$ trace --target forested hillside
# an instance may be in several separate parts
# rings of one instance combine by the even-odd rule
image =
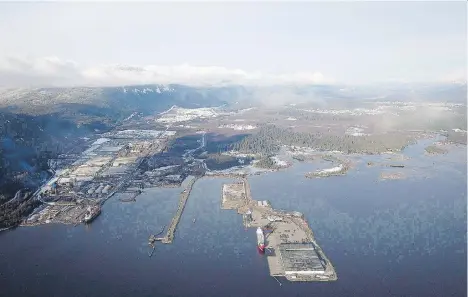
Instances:
[[[279,128],[273,125],[268,125],[259,130],[258,133],[249,136],[232,145],[231,149],[244,153],[252,153],[266,155],[276,154],[282,145],[292,146],[307,147],[323,151],[341,151],[347,153],[359,153],[376,154],[390,150],[397,151],[402,149],[413,141],[411,137],[407,135],[396,133],[390,133],[356,137],[347,135],[330,135],[318,132],[305,133],[303,132],[295,132],[291,129]]]
[[[33,116],[8,112],[0,112],[0,201],[11,198],[14,193],[22,187],[34,187],[49,176],[48,167],[48,160],[61,153],[65,152],[74,147],[76,143],[83,141],[80,137],[88,136],[98,128],[102,131],[106,130],[107,126],[98,122],[92,122],[85,124],[78,124],[72,121],[60,117],[60,115],[53,114],[41,116]]]

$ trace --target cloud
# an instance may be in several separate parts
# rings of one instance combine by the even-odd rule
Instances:
[[[326,78],[319,72],[306,72],[286,74],[270,74],[258,72],[249,72],[239,69],[232,69],[216,66],[193,66],[185,64],[174,66],[148,65],[133,65],[111,64],[84,67],[73,61],[61,59],[57,57],[44,57],[40,58],[22,57],[8,57],[0,60],[0,87],[50,86],[106,86],[136,84],[150,84],[154,83],[163,84],[175,83],[193,85],[241,84],[249,85],[298,84],[321,84],[334,82],[330,78]]]
[[[467,81],[467,71],[466,66],[464,69],[462,68],[455,71],[453,71],[442,76],[438,79],[442,82],[445,82],[450,83],[448,82],[466,83]]]
[[[326,80],[322,74],[318,73],[306,73],[273,75],[259,72],[249,72],[239,69],[231,69],[215,66],[193,66],[185,64],[184,65],[172,66],[146,65],[147,66],[125,65],[102,65],[82,70],[82,75],[86,80],[95,84],[107,85],[120,84],[173,83],[177,83],[193,85],[240,84],[250,85],[249,84],[261,85],[289,83],[308,84],[314,84],[330,82],[332,80]]]
[[[31,75],[48,76],[53,77],[60,74],[75,74],[78,69],[78,66],[75,62],[67,60],[62,60],[57,57],[51,56],[52,57],[35,58],[9,57],[5,58],[0,65],[0,69],[4,71],[9,72],[16,74],[22,74],[27,73]]]
[[[62,60],[57,57],[46,57],[38,58],[11,56],[0,60],[0,86],[5,87],[45,86],[55,86],[66,85],[74,82],[79,83],[83,83],[83,78],[80,74],[80,69],[75,62],[67,60]]]

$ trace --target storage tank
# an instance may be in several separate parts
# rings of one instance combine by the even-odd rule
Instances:
[[[88,190],[87,193],[89,194],[93,194],[96,188],[95,186],[91,186]]]
[[[109,190],[111,187],[110,185],[107,185],[103,188],[102,193],[103,194],[108,194]]]
[[[96,189],[95,194],[100,194],[104,187],[102,184]]]

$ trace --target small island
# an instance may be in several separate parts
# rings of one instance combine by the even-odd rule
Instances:
[[[445,149],[439,146],[433,145],[431,145],[427,147],[426,146],[425,150],[427,154],[431,155],[442,154],[446,154],[448,152],[447,149]]]
[[[339,165],[334,167],[315,171],[313,172],[306,173],[305,176],[307,178],[319,178],[333,176],[337,176],[346,175],[346,174],[351,167],[351,163],[348,161],[344,161],[332,155],[326,155],[322,156],[322,160],[328,161],[334,163],[339,163]]]
[[[335,167],[316,171],[314,172],[310,172],[305,175],[308,178],[318,178],[323,177],[336,176],[345,175],[349,168],[347,165],[341,164],[340,165]]]

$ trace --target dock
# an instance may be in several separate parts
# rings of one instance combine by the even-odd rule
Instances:
[[[129,198],[119,198],[119,201],[124,202],[136,202],[136,197],[142,193],[142,191],[141,190],[137,190],[129,191],[131,190],[127,190],[122,192],[123,193],[132,193],[133,195]]]
[[[150,252],[148,254],[149,257],[151,258],[154,253],[156,247],[153,243],[151,246],[152,248]]]
[[[289,281],[333,281],[337,280],[337,276],[334,267],[316,241],[313,233],[302,213],[294,211],[275,210],[268,201],[257,201],[252,199],[248,180],[244,177],[238,183],[227,184],[223,184],[221,209],[233,209],[243,216],[243,223],[246,228],[255,228],[259,227],[268,232],[265,237],[265,242],[267,247],[265,256],[270,270],[270,275],[278,281],[277,277],[284,277]]]
[[[173,218],[172,219],[167,231],[166,235],[162,238],[161,242],[167,244],[172,243],[176,229],[181,217],[185,207],[187,201],[189,197],[194,184],[199,178],[200,177],[195,177],[191,180],[190,180],[186,187],[180,194],[178,206],[177,210]]]

